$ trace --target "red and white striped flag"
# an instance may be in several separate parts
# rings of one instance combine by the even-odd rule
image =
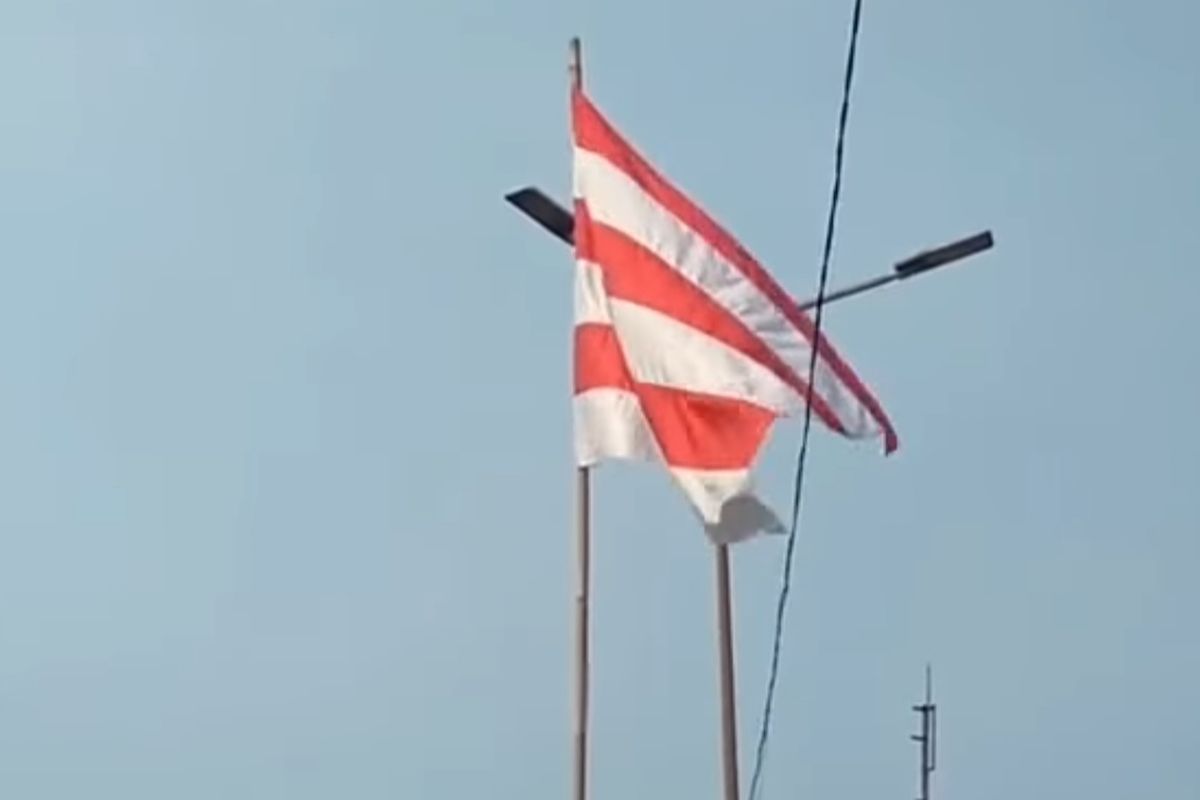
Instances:
[[[760,531],[781,529],[778,519],[752,492],[750,468],[775,418],[804,411],[815,326],[807,315],[735,239],[654,170],[615,129],[581,91],[573,93],[575,247],[576,251],[574,408],[576,457],[582,467],[612,458],[662,460],[701,517],[711,538],[722,543],[740,540]],[[886,453],[897,448],[896,434],[880,404],[823,336],[820,341],[812,401],[814,414],[829,428],[854,439],[882,436]]]

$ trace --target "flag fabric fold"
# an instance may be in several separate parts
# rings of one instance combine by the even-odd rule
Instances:
[[[614,128],[583,93],[572,94],[574,231],[576,259],[574,353],[575,450],[578,465],[589,466],[609,459],[660,460],[687,497],[714,541],[729,543],[782,527],[774,513],[754,494],[750,468],[776,418],[802,412],[811,382],[813,414],[832,430],[852,439],[882,438],[886,453],[898,447],[894,428],[876,398],[823,336],[816,340],[813,322],[753,257],[733,237],[666,180]],[[813,346],[818,350],[815,374],[808,373]]]

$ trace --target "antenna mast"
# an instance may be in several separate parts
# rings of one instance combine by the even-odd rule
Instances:
[[[931,666],[927,664],[925,678],[925,703],[913,707],[913,711],[921,715],[921,733],[909,737],[914,741],[919,742],[921,746],[920,756],[921,760],[920,767],[921,789],[919,800],[930,800],[930,778],[936,767],[936,706],[933,702],[932,693],[932,673]]]

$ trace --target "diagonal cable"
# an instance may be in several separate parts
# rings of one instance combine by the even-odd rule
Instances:
[[[750,789],[749,800],[757,800],[761,787],[761,781],[768,741],[782,644],[785,614],[791,582],[792,569],[802,501],[805,471],[812,421],[812,397],[822,324],[825,298],[841,191],[847,123],[863,0],[854,0],[853,11],[836,139],[834,173],[827,219],[814,318],[814,334],[810,353],[807,390],[801,444],[797,461],[790,527],[786,545],[782,581],[776,609],[771,661]]]

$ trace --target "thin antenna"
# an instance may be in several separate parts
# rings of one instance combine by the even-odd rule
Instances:
[[[911,740],[921,743],[920,766],[921,793],[918,800],[930,800],[930,784],[931,774],[936,770],[936,706],[933,701],[932,668],[927,663],[925,673],[925,701],[922,705],[913,706],[913,710],[921,715],[921,734],[910,736]]]

